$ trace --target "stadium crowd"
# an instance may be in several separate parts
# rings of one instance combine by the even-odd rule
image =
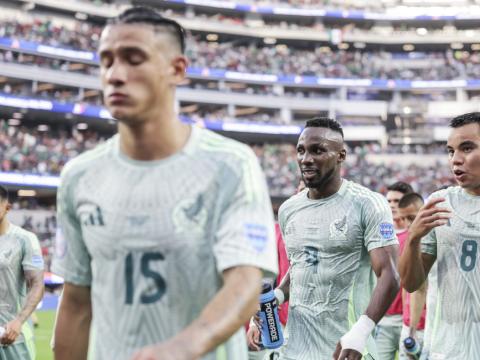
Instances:
[[[455,51],[420,53],[403,53],[399,54],[383,51],[338,50],[323,46],[312,49],[300,49],[284,45],[276,46],[259,45],[254,42],[247,44],[239,44],[232,42],[221,43],[204,41],[192,36],[188,40],[187,53],[192,67],[202,67],[225,69],[239,72],[307,75],[329,78],[368,78],[414,80],[429,80],[474,79],[480,77],[480,56],[478,52]],[[86,23],[77,23],[72,30],[47,21],[35,21],[31,23],[24,23],[12,21],[2,21],[0,25],[0,36],[32,41],[47,45],[60,46],[86,51],[94,51],[98,43],[100,28]],[[10,51],[1,51],[0,61],[21,63],[67,71],[74,71],[97,75],[98,71],[96,66],[73,64],[64,60],[17,54]]]
[[[44,175],[50,174],[57,175],[67,161],[85,151],[94,147],[106,139],[94,131],[81,131],[74,129],[70,131],[62,130],[41,131],[24,127],[10,126],[4,120],[0,124],[0,171],[29,173]],[[416,190],[425,195],[440,187],[451,183],[451,175],[449,169],[444,166],[420,166],[414,163],[407,166],[399,164],[383,165],[377,165],[368,161],[368,154],[393,153],[434,153],[439,154],[443,151],[443,146],[434,145],[426,148],[422,146],[394,146],[384,149],[377,144],[365,144],[348,150],[351,155],[345,167],[345,176],[358,182],[374,190],[384,191],[386,185],[397,180],[403,180],[412,184]],[[294,193],[299,181],[299,175],[297,167],[295,145],[286,144],[254,144],[252,147],[265,171],[271,195],[283,197],[289,196]]]

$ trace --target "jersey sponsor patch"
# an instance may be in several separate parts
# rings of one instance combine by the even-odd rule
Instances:
[[[266,246],[268,238],[268,230],[266,226],[259,224],[252,223],[248,223],[244,225],[244,234],[247,240],[257,252],[263,252]]]
[[[381,223],[379,226],[379,231],[382,238],[387,240],[392,238],[394,234],[394,229],[393,224],[389,223]]]
[[[31,259],[31,263],[35,266],[39,267],[43,267],[44,265],[43,257],[40,255],[33,255]]]
[[[62,259],[66,255],[67,249],[67,244],[64,237],[62,229],[58,226],[56,230],[55,245],[55,255],[58,259]]]

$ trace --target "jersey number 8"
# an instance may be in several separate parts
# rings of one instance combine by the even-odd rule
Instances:
[[[462,252],[460,260],[460,265],[463,271],[469,271],[473,270],[476,264],[477,256],[477,252],[478,248],[477,243],[475,240],[465,240],[463,243],[462,248]]]

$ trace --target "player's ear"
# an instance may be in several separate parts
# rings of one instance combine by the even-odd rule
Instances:
[[[11,210],[12,206],[12,205],[9,201],[6,206],[6,210],[7,212]]]
[[[343,149],[338,152],[338,163],[343,163],[346,159],[346,149]]]
[[[188,61],[186,57],[182,55],[179,55],[174,57],[171,61],[171,69],[174,80],[176,85],[180,84],[185,80],[187,67],[188,65]]]

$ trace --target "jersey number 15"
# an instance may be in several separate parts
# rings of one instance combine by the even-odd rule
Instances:
[[[155,284],[155,292],[148,294],[142,294],[139,301],[143,304],[151,304],[161,299],[166,291],[166,284],[165,280],[160,273],[152,270],[150,266],[152,262],[164,260],[164,255],[158,252],[147,252],[142,254],[140,261],[140,268],[142,276],[151,279]],[[135,283],[134,285],[134,267],[135,265],[133,255],[134,254],[130,253],[125,257],[125,269],[126,291],[125,303],[129,305],[133,304]]]

